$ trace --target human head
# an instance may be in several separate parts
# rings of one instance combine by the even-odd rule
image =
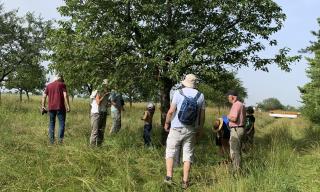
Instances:
[[[186,75],[184,80],[182,81],[181,82],[183,86],[191,88],[195,88],[196,83],[197,79],[197,77],[193,74],[190,74]]]
[[[233,103],[238,100],[238,92],[235,90],[230,90],[227,92],[228,100],[230,103]]]
[[[54,81],[59,81],[64,82],[64,79],[62,74],[56,74],[54,78]]]
[[[107,91],[107,90],[109,86],[108,79],[104,79],[102,80],[101,91]]]
[[[252,114],[254,113],[254,110],[252,106],[250,106],[246,108],[246,113],[251,115]]]
[[[154,104],[150,102],[150,103],[147,104],[147,109],[152,111],[155,110],[155,105]]]

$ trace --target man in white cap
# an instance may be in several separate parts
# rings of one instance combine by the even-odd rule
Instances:
[[[63,143],[64,133],[65,129],[66,113],[70,111],[69,98],[68,99],[67,89],[62,75],[58,75],[53,79],[55,80],[47,85],[44,93],[42,99],[42,110],[46,112],[46,99],[48,96],[48,109],[50,118],[49,127],[49,135],[50,143],[54,145],[55,139],[55,133],[54,135],[56,117],[57,115],[59,122],[59,130],[58,137],[59,137],[58,141],[60,144]]]
[[[196,134],[201,134],[203,128],[205,116],[205,106],[204,95],[195,89],[197,79],[195,75],[189,73],[182,82],[183,88],[175,92],[168,112],[166,118],[164,129],[169,132],[167,140],[166,151],[166,165],[167,173],[164,182],[170,184],[172,183],[173,169],[174,159],[177,149],[181,144],[183,153],[183,175],[182,188],[186,189],[189,184],[189,174],[193,158],[195,139]]]
[[[91,116],[90,114],[91,122],[91,127],[92,129],[90,139],[90,144],[92,145],[99,146],[103,143],[106,124],[107,114],[107,108],[109,101],[108,80],[104,79],[102,83],[102,86],[97,90],[93,91],[90,97],[91,101]]]

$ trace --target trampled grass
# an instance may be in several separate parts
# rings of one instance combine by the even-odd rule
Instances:
[[[40,97],[31,97],[31,101],[19,103],[17,96],[2,96],[2,102],[0,108],[0,191],[114,191],[181,191],[180,184],[182,173],[182,167],[176,167],[174,174],[174,181],[176,185],[169,187],[163,184],[165,173],[164,148],[160,144],[161,137],[160,116],[160,110],[155,112],[153,133],[152,137],[154,145],[153,149],[143,148],[142,129],[143,123],[140,119],[143,113],[145,103],[134,104],[132,109],[127,107],[123,114],[122,129],[117,135],[109,135],[107,130],[105,136],[105,142],[101,148],[93,148],[88,145],[90,132],[89,108],[88,101],[84,99],[76,99],[71,104],[71,112],[67,114],[65,141],[63,145],[49,145],[47,135],[48,119],[47,115],[42,116],[39,111]],[[191,187],[186,191],[251,191],[316,191],[320,191],[320,127],[313,125],[303,118],[295,119],[273,119],[262,113],[256,113],[256,135],[254,148],[243,155],[243,166],[244,174],[240,176],[232,176],[229,165],[217,164],[222,159],[217,154],[217,150],[210,130],[212,121],[216,117],[220,116],[217,109],[208,107],[206,116],[205,133],[196,146],[195,159],[191,172]],[[110,116],[107,121],[107,128],[110,128]],[[225,109],[220,113],[226,113]]]

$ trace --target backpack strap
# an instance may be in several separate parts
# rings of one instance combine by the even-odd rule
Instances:
[[[186,97],[183,92],[182,89],[179,89],[179,93],[183,96]]]
[[[198,91],[195,97],[193,98],[197,101],[198,100],[201,95],[202,94]],[[183,92],[182,89],[179,89],[179,93],[183,96],[186,97]]]
[[[198,92],[194,98],[197,102],[198,100],[201,95],[201,94],[198,90]]]

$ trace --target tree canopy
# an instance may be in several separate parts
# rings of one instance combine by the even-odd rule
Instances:
[[[307,58],[308,63],[309,65],[306,71],[308,77],[309,77],[311,81],[303,86],[304,87],[299,87],[301,94],[302,101],[304,105],[302,108],[302,112],[313,121],[317,123],[320,123],[320,30],[316,31],[314,31],[311,33],[315,36],[317,40],[313,42],[310,43],[312,44],[303,51],[315,54],[313,58]],[[318,21],[320,27],[320,17]]]
[[[128,79],[133,79],[136,84],[150,83],[149,89],[160,93],[161,110],[165,114],[169,106],[169,95],[171,87],[181,80],[185,74],[192,73],[198,76],[201,82],[214,84],[214,82],[223,81],[220,77],[242,67],[253,67],[254,69],[268,71],[268,64],[276,64],[283,70],[290,71],[289,64],[300,57],[294,56],[288,56],[289,48],[281,48],[278,53],[268,59],[257,54],[266,49],[266,46],[277,46],[277,41],[269,37],[280,29],[285,19],[285,15],[277,4],[271,0],[214,0],[195,1],[191,0],[128,0],[124,1],[104,0],[88,0],[84,1],[70,0],[65,0],[66,5],[59,8],[61,15],[71,19],[59,22],[59,27],[52,31],[48,43],[51,53],[52,68],[64,74],[67,82],[71,82],[78,88],[88,87],[96,84],[104,78],[109,78],[117,88],[125,87]]]
[[[5,12],[0,4],[0,82],[7,80],[9,75],[12,75],[13,73],[25,68],[31,67],[36,63],[40,65],[41,58],[44,52],[45,48],[44,40],[46,37],[47,32],[51,25],[50,22],[44,21],[39,17],[35,17],[32,13],[28,13],[23,17],[17,17],[17,10]]]

